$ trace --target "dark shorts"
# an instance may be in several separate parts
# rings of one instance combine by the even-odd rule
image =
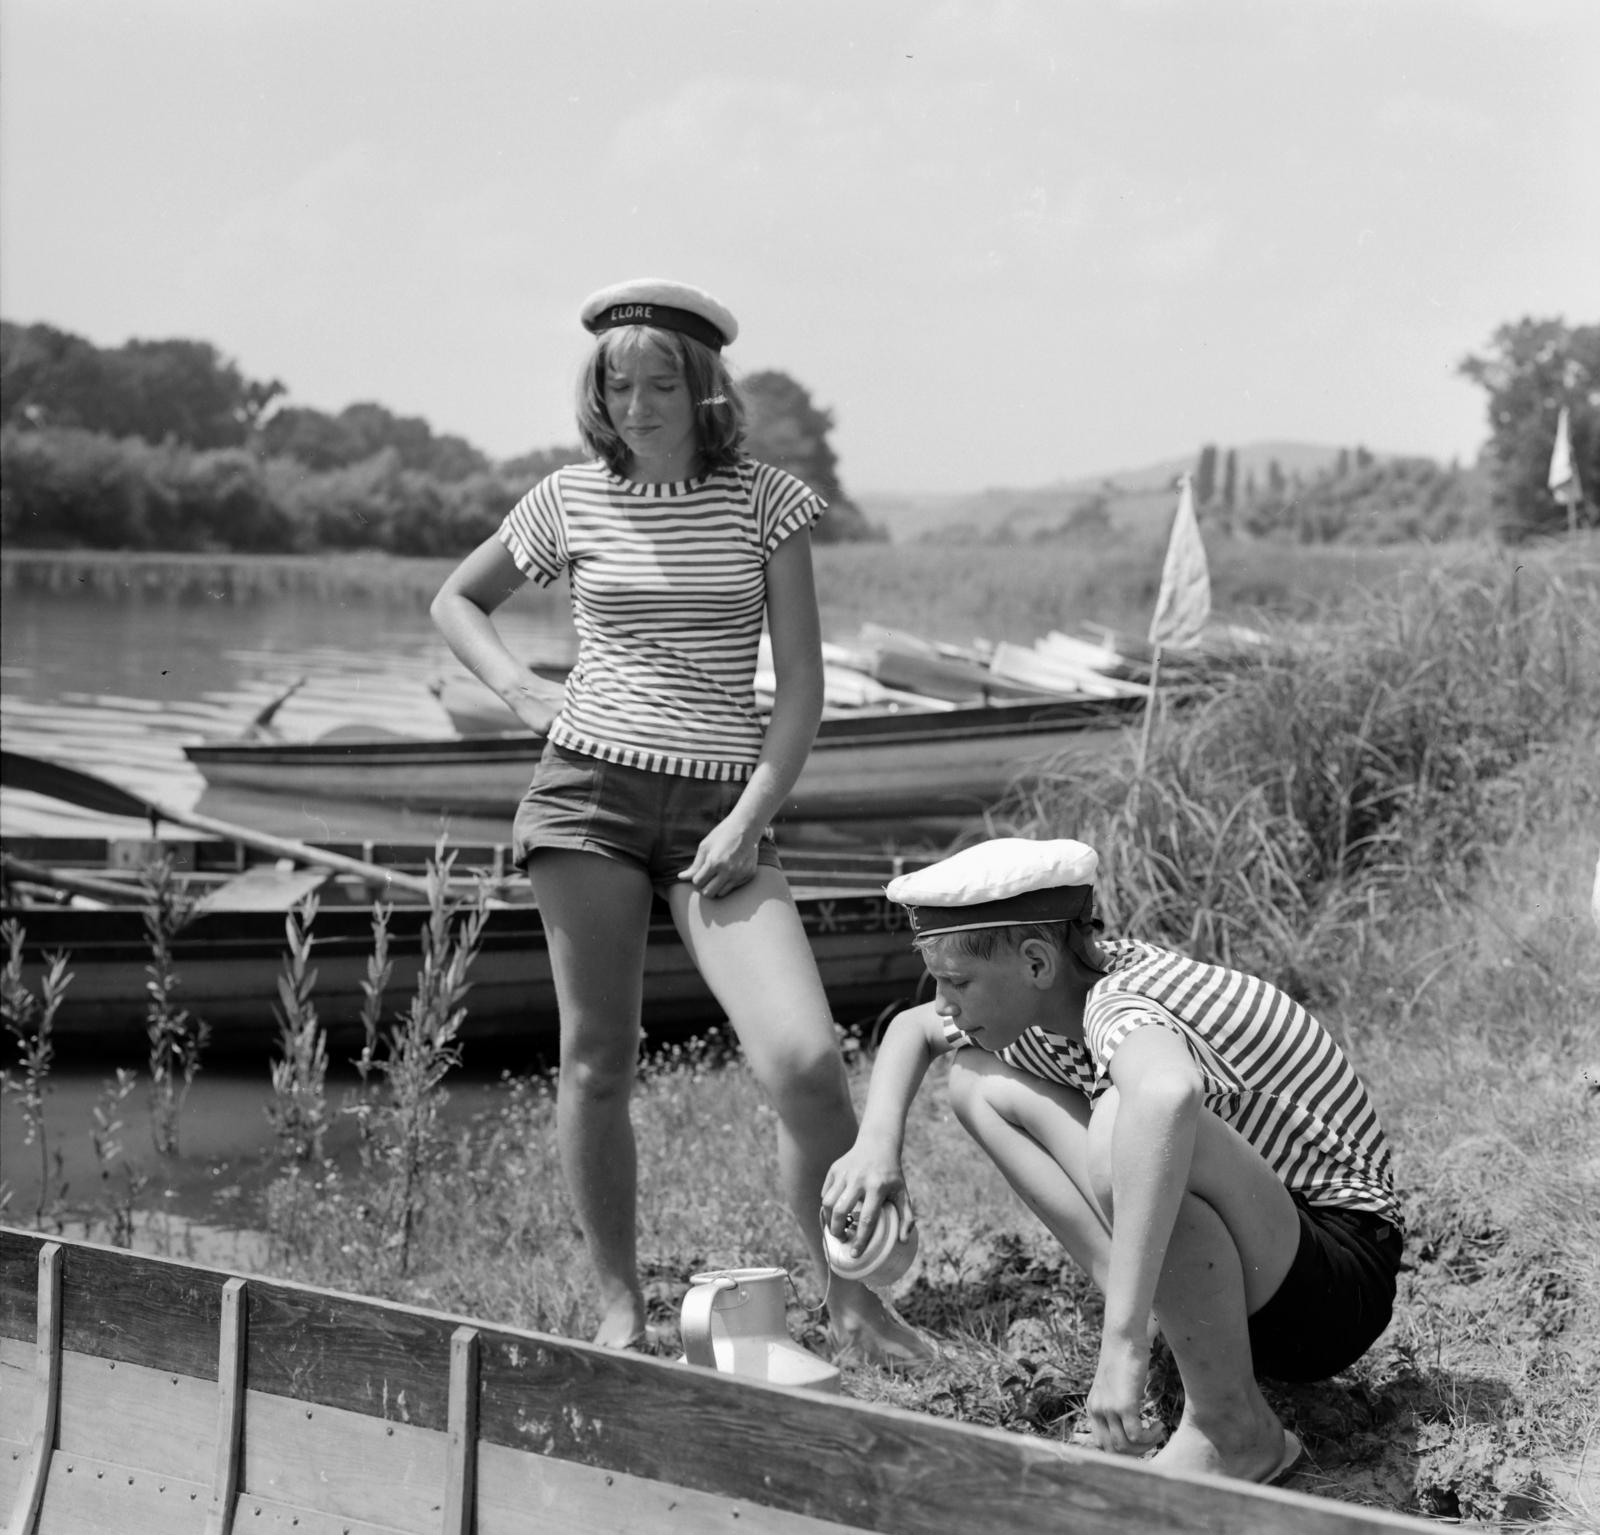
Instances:
[[[529,856],[538,849],[567,849],[601,854],[643,869],[660,891],[673,887],[680,872],[693,862],[700,841],[732,811],[744,789],[743,781],[719,782],[625,767],[548,743],[516,813],[513,828],[513,860],[525,870]],[[769,827],[758,846],[758,863],[782,868]]]
[[[1248,1319],[1255,1375],[1287,1383],[1324,1380],[1358,1360],[1384,1330],[1391,1317],[1403,1240],[1392,1224],[1371,1212],[1311,1205],[1298,1193],[1292,1193],[1300,1220],[1300,1240],[1294,1262],[1276,1294]]]

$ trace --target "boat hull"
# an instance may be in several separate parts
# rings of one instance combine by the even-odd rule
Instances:
[[[978,814],[995,803],[1021,776],[1056,756],[1097,754],[1113,748],[1136,700],[1117,699],[995,705],[936,714],[873,715],[824,721],[802,774],[778,818],[787,821],[836,821]],[[214,742],[185,748],[186,754],[212,787],[343,801],[373,801],[423,814],[510,816],[525,791],[542,747],[539,739],[526,732],[442,740],[340,740],[306,743]]]
[[[25,928],[23,982],[36,992],[50,954],[65,951],[73,978],[54,1023],[58,1040],[136,1041],[143,1038],[150,956],[140,909],[6,908],[2,914]],[[211,1024],[214,1050],[259,1053],[278,1035],[274,1009],[286,945],[283,913],[234,911],[198,915],[173,941],[173,962],[180,981],[176,1002]],[[853,890],[799,889],[795,899],[836,1019],[859,1024],[914,993],[925,971],[910,943],[902,908],[879,895]],[[491,911],[472,971],[464,1038],[525,1041],[536,1048],[555,1044],[558,1013],[547,945],[536,907],[521,904]],[[363,906],[319,910],[314,925],[315,1003],[319,1017],[336,1039],[359,1032],[366,967],[372,948],[370,914]],[[669,1033],[720,1019],[720,1010],[695,968],[663,905],[651,917],[644,969],[644,1022],[647,1032]],[[390,952],[395,968],[387,993],[389,1016],[412,995],[420,964],[424,909],[401,907],[390,920]]]

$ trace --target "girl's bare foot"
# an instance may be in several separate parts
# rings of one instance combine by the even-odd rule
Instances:
[[[904,1322],[883,1298],[864,1285],[844,1283],[835,1276],[829,1301],[830,1331],[838,1357],[894,1369],[919,1369],[938,1358],[936,1346],[928,1338]]]
[[[601,1347],[624,1348],[636,1347],[646,1336],[646,1313],[642,1295],[625,1291],[604,1311],[592,1341]]]

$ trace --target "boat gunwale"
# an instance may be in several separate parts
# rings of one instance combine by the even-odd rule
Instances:
[[[184,1301],[157,1368],[171,1373],[179,1346],[200,1369],[178,1372],[209,1382],[219,1381],[224,1290],[232,1280],[245,1279],[247,1387],[282,1399],[343,1409],[448,1434],[452,1339],[469,1328],[478,1348],[476,1441],[546,1461],[610,1471],[752,1505],[893,1535],[966,1531],[975,1517],[1002,1517],[1020,1535],[1044,1535],[1075,1515],[1083,1529],[1237,1530],[1246,1535],[1289,1529],[1327,1535],[1432,1529],[1423,1520],[1217,1476],[1182,1474],[1052,1440],[742,1377],[467,1316],[265,1276],[256,1276],[0,1225],[0,1336],[36,1342],[38,1253],[54,1243],[62,1271],[63,1328],[58,1347],[131,1364],[153,1357],[131,1330],[107,1323],[101,1299],[92,1318],[75,1317],[96,1275],[119,1270],[120,1298],[135,1290],[159,1319],[162,1289]],[[346,1342],[347,1366],[394,1357],[428,1368],[403,1346],[424,1343],[440,1379],[415,1399],[428,1421],[416,1423],[384,1374],[381,1395],[370,1372],[332,1401],[322,1389],[328,1355],[311,1346],[332,1336]],[[371,1342],[398,1335],[402,1345],[381,1358]],[[194,1359],[195,1332],[212,1348]],[[296,1337],[308,1356],[296,1361]]]
[[[812,752],[860,747],[944,743],[956,740],[1094,729],[1119,725],[1145,704],[1141,698],[1122,698],[997,704],[936,714],[873,714],[821,722]],[[303,742],[209,741],[184,745],[185,756],[195,765],[309,768],[326,763],[350,764],[351,759],[383,768],[528,761],[541,748],[545,738],[525,731],[506,731],[488,735],[424,738],[377,737]]]

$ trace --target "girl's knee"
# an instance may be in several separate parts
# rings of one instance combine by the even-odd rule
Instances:
[[[606,1101],[629,1097],[636,1077],[636,1058],[631,1055],[624,1057],[612,1052],[581,1053],[574,1052],[564,1055],[560,1065],[559,1086],[561,1092],[574,1094],[592,1102]]]
[[[757,1076],[785,1124],[799,1125],[809,1118],[850,1104],[848,1082],[842,1058],[830,1040],[827,1045],[798,1046],[783,1050],[762,1063]]]

